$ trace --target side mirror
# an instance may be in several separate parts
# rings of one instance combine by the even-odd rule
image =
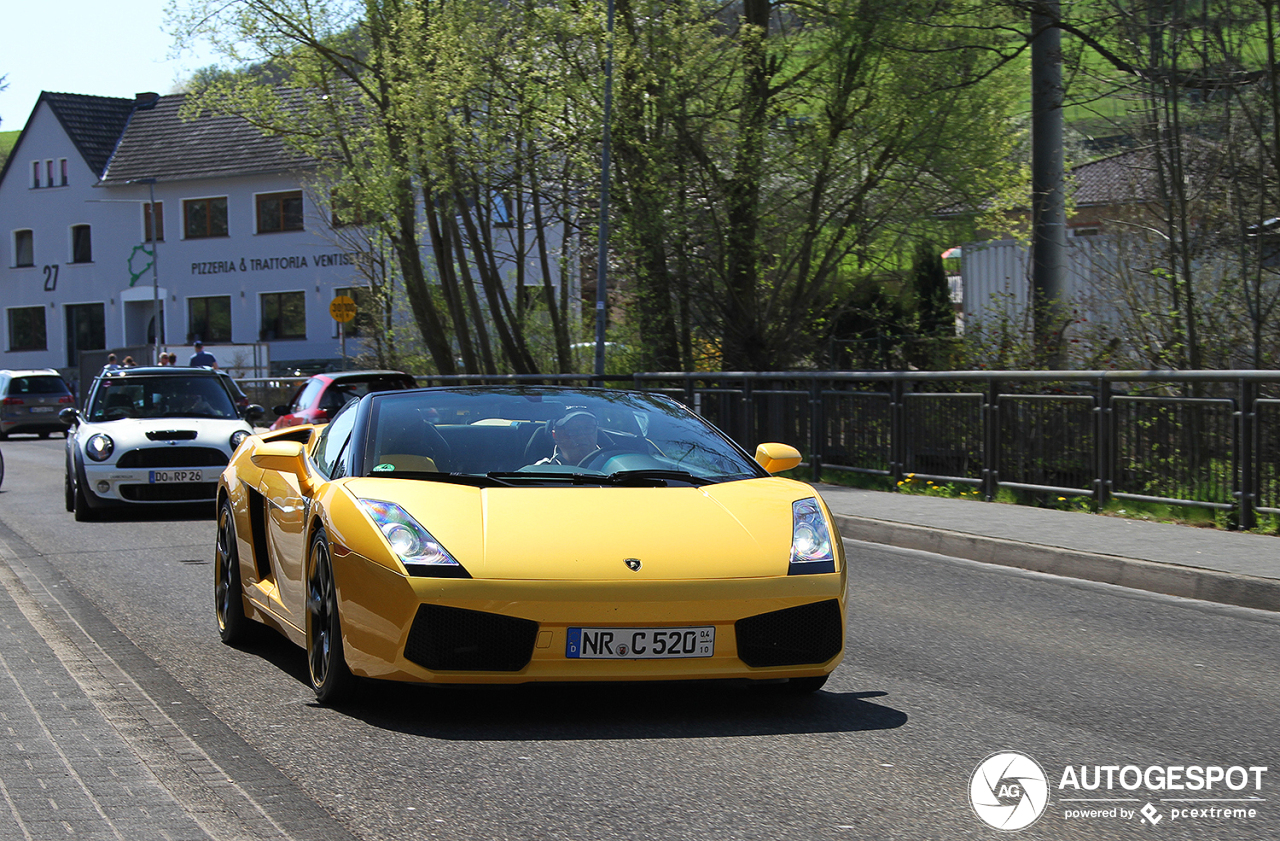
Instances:
[[[80,419],[78,410],[73,407],[66,407],[59,412],[58,416],[60,421],[64,424],[70,427],[78,424]]]
[[[268,442],[258,445],[250,457],[254,465],[260,468],[294,475],[298,479],[300,488],[305,493],[309,495],[313,489],[306,466],[306,455],[304,445],[298,441],[282,440]]]
[[[790,445],[779,443],[761,443],[757,448],[754,459],[770,474],[780,473],[794,468],[801,463],[802,457],[799,451]]]
[[[279,405],[272,408],[272,410],[276,417],[283,417],[284,415],[289,414],[289,405]]]
[[[255,423],[265,415],[265,409],[261,405],[255,404],[250,404],[243,409],[242,414],[245,420],[251,423]]]

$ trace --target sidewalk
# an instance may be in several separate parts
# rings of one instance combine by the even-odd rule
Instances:
[[[1280,537],[1232,532],[1006,504],[857,489],[820,483],[815,486],[830,508],[844,537],[1167,594],[1280,612]]]

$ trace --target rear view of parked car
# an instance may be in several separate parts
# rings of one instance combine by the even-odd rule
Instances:
[[[75,400],[67,384],[54,369],[39,369],[35,370],[0,370],[0,440],[7,439],[12,433],[31,433],[43,438],[52,433],[66,434],[66,428],[57,415],[62,409],[75,406]]]

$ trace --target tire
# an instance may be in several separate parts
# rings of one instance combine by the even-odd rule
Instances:
[[[68,469],[65,476],[64,487],[64,498],[66,511],[70,512],[74,512],[75,508],[75,499],[70,469]]]
[[[353,692],[356,680],[347,666],[342,637],[335,582],[326,534],[322,528],[313,537],[309,554],[306,594],[306,648],[310,681],[319,703],[333,705],[348,699]]]
[[[225,499],[219,510],[215,546],[214,577],[214,602],[220,637],[225,644],[233,645],[244,642],[251,634],[254,625],[245,613],[233,511],[230,501]]]
[[[91,522],[98,519],[97,512],[90,507],[85,489],[78,480],[75,484],[73,499],[73,508],[75,520],[79,522]]]

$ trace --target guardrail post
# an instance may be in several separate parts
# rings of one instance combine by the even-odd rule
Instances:
[[[1238,529],[1249,530],[1257,526],[1256,513],[1257,468],[1255,454],[1257,384],[1243,378],[1239,382],[1239,406],[1236,450],[1237,466],[1236,473],[1238,485],[1237,497]]]
[[[822,395],[823,391],[822,385],[818,378],[810,379],[810,458],[812,481],[821,482],[822,466],[822,453],[824,437],[826,426]]]
[[[982,490],[985,501],[994,501],[997,495],[999,482],[999,408],[1000,386],[998,381],[993,378],[988,380],[983,415],[983,461]]]
[[[1109,503],[1111,496],[1114,456],[1113,437],[1114,433],[1111,382],[1104,377],[1099,377],[1097,403],[1095,410],[1095,449],[1094,511],[1099,511]]]
[[[891,401],[889,417],[890,421],[889,438],[889,467],[894,487],[904,479],[905,467],[905,409],[904,405],[905,395],[905,380],[896,377],[890,384]]]
[[[753,378],[749,375],[744,375],[743,380],[741,404],[742,418],[740,426],[741,440],[749,451],[754,451],[755,443],[755,431],[753,401]]]

